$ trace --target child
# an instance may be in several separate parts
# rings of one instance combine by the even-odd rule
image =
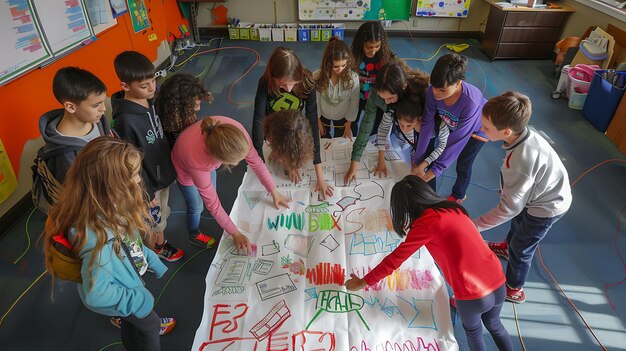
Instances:
[[[219,116],[211,116],[197,122],[183,130],[174,146],[172,153],[172,158],[177,175],[177,179],[187,203],[187,224],[191,243],[201,247],[212,247],[217,242],[213,238],[200,232],[199,226],[202,211],[205,206],[217,222],[226,232],[232,236],[237,248],[247,252],[249,241],[247,237],[240,232],[222,207],[215,188],[211,179],[211,173],[222,165],[228,168],[235,166],[244,158],[266,189],[272,195],[274,204],[278,210],[280,205],[287,207],[289,200],[285,200],[278,192],[270,174],[257,152],[253,147],[249,136],[242,125],[236,121],[227,117]]]
[[[334,137],[352,138],[351,124],[355,121],[357,115],[359,103],[359,83],[358,76],[354,71],[354,61],[351,53],[345,42],[336,37],[332,37],[329,41],[324,53],[322,60],[321,68],[313,74],[317,82],[317,91],[316,96],[319,126],[322,138],[331,138],[330,129],[334,127]]]
[[[170,146],[173,147],[175,140],[183,129],[197,121],[196,113],[200,110],[200,105],[203,100],[211,104],[213,99],[211,94],[198,79],[189,74],[181,73],[177,73],[163,83],[160,88],[155,100],[155,109],[162,122],[163,128],[166,136],[170,142]]]
[[[506,153],[500,172],[501,188],[500,204],[474,221],[479,231],[484,231],[511,220],[511,227],[504,242],[488,244],[491,250],[508,261],[506,273],[507,291],[507,300],[516,303],[525,302],[525,294],[523,290],[535,251],[553,224],[563,216],[571,205],[572,197],[567,171],[557,154],[546,140],[537,133],[527,128],[527,124],[531,116],[531,103],[528,97],[516,92],[506,92],[500,96],[490,99],[482,109],[482,129],[491,141],[503,140]]]
[[[390,129],[401,144],[408,144],[410,148],[409,164],[413,157],[417,146],[417,140],[419,135],[423,110],[423,99],[418,96],[411,97],[407,96],[398,101],[394,114],[387,112],[384,114],[377,133],[378,161],[377,168],[374,174],[387,176],[387,170],[385,159],[386,146]],[[437,145],[423,163],[424,168],[439,157],[445,148],[449,134],[449,130],[445,122],[440,120],[436,129]],[[433,144],[436,141],[432,139]]]
[[[393,226],[398,235],[407,238],[398,247],[362,279],[354,274],[344,283],[348,290],[357,291],[369,285],[373,285],[396,270],[407,259],[423,246],[426,247],[439,267],[445,279],[451,286],[456,302],[456,307],[464,327],[470,350],[486,350],[482,334],[483,323],[493,338],[499,350],[513,350],[512,342],[500,319],[500,313],[505,297],[505,278],[497,258],[489,249],[472,223],[465,209],[460,205],[440,197],[421,179],[411,174],[393,186],[390,202]],[[405,228],[410,228],[407,235]]]
[[[142,179],[150,201],[150,212],[156,224],[153,229],[156,235],[154,241],[148,241],[148,246],[153,246],[156,253],[162,258],[170,262],[176,261],[183,257],[184,252],[170,244],[164,237],[164,232],[170,211],[168,206],[169,186],[175,179],[176,175],[169,156],[171,151],[169,142],[165,137],[160,120],[155,111],[152,99],[155,94],[155,85],[154,66],[145,56],[138,52],[132,51],[124,51],[115,58],[114,63],[116,73],[121,82],[122,90],[112,95],[113,121],[113,129],[121,138],[131,143],[142,150],[144,154],[144,158],[142,162]]]
[[[357,120],[351,125],[353,135],[357,135],[361,116],[361,112],[365,110],[366,105],[370,92],[376,81],[379,70],[386,64],[396,57],[388,45],[387,35],[379,21],[369,21],[362,24],[355,35],[351,48],[356,65],[355,70],[359,74],[360,88],[360,94],[359,109],[357,115]],[[372,134],[376,132],[384,110],[377,110],[375,117],[374,128],[370,130]]]
[[[321,166],[320,145],[320,135],[317,120],[317,110],[316,95],[314,91],[315,85],[311,72],[302,66],[301,62],[291,49],[283,47],[277,47],[269,58],[264,75],[260,78],[255,99],[252,135],[254,146],[261,158],[263,158],[263,121],[266,116],[273,112],[286,109],[302,111],[306,107],[306,116],[311,127],[314,151],[313,163],[315,168],[317,179],[316,188],[324,198],[333,194],[333,188],[325,182]],[[299,172],[293,171],[290,175],[291,180],[296,183],[301,182],[301,176]]]
[[[273,113],[266,117],[263,126],[264,135],[268,141],[271,151],[268,158],[270,162],[275,162],[281,164],[285,169],[285,174],[291,174],[294,172],[299,172],[302,167],[313,158],[312,135],[309,124],[305,121],[300,112],[296,110],[282,110]]]
[[[373,93],[369,94],[359,132],[353,146],[350,166],[344,177],[345,184],[349,184],[355,177],[357,164],[360,160],[369,138],[373,127],[377,109],[394,114],[397,101],[405,96],[409,96],[413,99],[423,98],[425,91],[428,86],[428,75],[418,70],[412,70],[400,61],[395,61],[382,67],[373,89]]]
[[[52,259],[49,253],[50,237],[62,233],[66,233],[76,255],[82,259],[82,284],[78,284],[78,293],[86,307],[97,313],[109,316],[122,316],[121,328],[122,342],[126,350],[160,350],[160,322],[165,324],[164,335],[175,326],[175,319],[169,318],[160,319],[154,310],[154,297],[144,285],[141,275],[150,268],[159,279],[167,269],[152,250],[142,244],[142,235],[149,235],[150,229],[145,219],[149,216],[140,185],[141,152],[127,142],[109,137],[100,137],[87,144],[78,155],[67,174],[59,200],[51,209],[45,231],[44,250],[47,270],[54,275],[51,263]]]
[[[452,188],[452,193],[447,199],[461,203],[465,200],[467,187],[469,186],[474,159],[487,140],[481,130],[481,109],[486,100],[479,89],[465,81],[467,57],[453,53],[444,55],[438,59],[431,73],[431,86],[427,89],[425,108],[417,149],[413,161],[412,174],[417,175],[428,181],[437,177],[456,160],[456,168],[457,178]],[[450,135],[445,149],[438,159],[424,167],[423,163],[430,152],[428,146],[435,127],[435,118],[437,114],[448,126],[450,130]]]
[[[105,110],[106,88],[103,82],[90,72],[76,67],[65,67],[58,70],[53,79],[52,89],[55,97],[63,108],[50,111],[41,116],[39,123],[39,128],[45,144],[40,154],[46,161],[48,167],[54,176],[61,184],[64,180],[66,173],[79,151],[90,141],[100,136],[110,135],[109,125],[104,114]]]

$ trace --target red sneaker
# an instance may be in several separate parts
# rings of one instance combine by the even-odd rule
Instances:
[[[216,244],[216,240],[212,237],[208,235],[202,233],[198,233],[196,236],[190,237],[189,241],[192,244],[202,248],[211,248],[215,246]]]
[[[488,242],[489,241],[486,242],[490,250],[494,252],[496,255],[508,261],[509,260],[508,245],[506,241],[500,242]]]
[[[522,288],[512,289],[507,284],[506,289],[506,297],[505,299],[510,302],[518,304],[525,302],[526,298],[525,293]]]
[[[169,244],[167,239],[159,250],[155,246],[155,252],[160,258],[164,259],[169,262],[173,262],[177,261],[184,256],[184,251]]]

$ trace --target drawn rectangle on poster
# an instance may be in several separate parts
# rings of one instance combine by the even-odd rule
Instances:
[[[268,275],[275,262],[271,261],[262,259],[257,259],[254,263],[252,268],[254,273],[262,275]]]
[[[239,286],[243,285],[246,275],[248,268],[249,263],[249,259],[241,257],[231,258],[227,259],[223,266],[220,272],[216,281],[216,285],[221,286]]]
[[[274,297],[286,294],[293,291],[298,290],[288,274],[285,273],[280,275],[265,279],[256,283],[257,288],[262,301],[264,301]]]

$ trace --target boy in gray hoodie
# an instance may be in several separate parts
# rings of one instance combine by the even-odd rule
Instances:
[[[544,138],[526,127],[531,115],[531,103],[528,97],[516,92],[507,92],[491,99],[482,108],[482,131],[493,141],[503,140],[506,153],[500,172],[501,188],[501,199],[497,206],[478,218],[473,220],[479,231],[484,231],[511,220],[511,226],[505,242],[488,242],[489,248],[497,255],[508,261],[506,273],[506,300],[515,303],[523,303],[526,297],[523,289],[536,248],[551,227],[555,223],[566,213],[573,201],[567,171],[556,152]]]

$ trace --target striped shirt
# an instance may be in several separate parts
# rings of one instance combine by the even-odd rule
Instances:
[[[397,125],[397,128],[392,128],[396,123],[395,111],[389,110],[383,114],[383,116],[377,132],[377,140],[376,144],[379,151],[385,151],[390,131],[391,129],[401,143],[408,142],[411,146],[413,154],[417,146],[416,137],[413,129],[407,133],[403,133]],[[430,165],[442,154],[447,144],[447,142],[450,131],[446,123],[442,119],[437,137],[438,138],[438,142],[435,148],[424,160]]]

